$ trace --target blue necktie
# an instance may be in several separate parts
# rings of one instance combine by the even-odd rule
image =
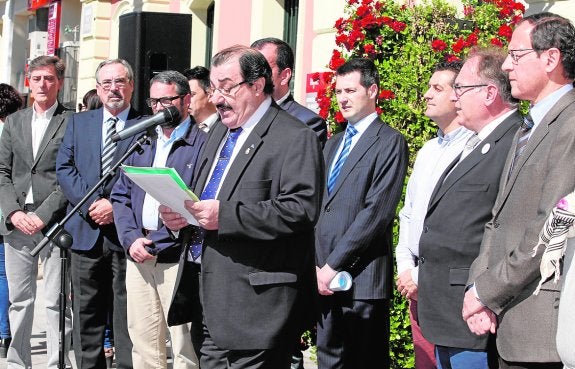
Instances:
[[[327,184],[328,194],[332,191],[334,187],[341,170],[349,154],[351,146],[353,136],[358,133],[357,129],[350,124],[349,123],[346,129],[344,145],[342,150],[329,175]]]
[[[200,200],[214,199],[215,197],[225,170],[230,160],[238,138],[242,131],[242,127],[236,129],[230,130],[225,143],[221,150],[214,170],[209,180],[200,197]],[[205,234],[205,229],[195,226],[191,238],[191,245],[190,252],[193,260],[195,260],[201,255],[202,249],[202,245]]]

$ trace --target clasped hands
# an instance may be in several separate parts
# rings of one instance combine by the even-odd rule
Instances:
[[[412,273],[412,269],[408,269],[399,274],[396,281],[397,290],[403,296],[410,299],[417,300],[417,292],[418,288],[417,284],[413,281],[411,271]]]
[[[43,229],[45,225],[41,219],[35,214],[31,212],[27,213],[19,210],[13,213],[10,218],[11,223],[19,230],[23,233],[27,235],[32,235],[38,232]]]
[[[482,335],[490,332],[494,334],[496,333],[497,325],[497,317],[491,310],[482,304],[480,300],[476,296],[474,290],[470,289],[465,293],[463,305],[462,314],[463,319],[466,321],[471,332],[477,335]]]
[[[219,200],[210,199],[195,202],[187,199],[184,204],[187,211],[189,211],[203,229],[210,230],[215,230],[219,229]],[[159,210],[160,216],[166,227],[173,231],[178,231],[189,224],[183,216],[164,205],[160,205]]]

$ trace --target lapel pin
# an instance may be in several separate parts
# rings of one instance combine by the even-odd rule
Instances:
[[[245,154],[248,155],[250,153],[251,149],[254,149],[254,145],[253,144],[245,150]]]
[[[189,163],[185,165],[189,168],[187,169],[190,169],[192,168],[192,163]]]
[[[485,154],[490,150],[490,144],[488,143],[484,145],[483,146],[480,153]]]

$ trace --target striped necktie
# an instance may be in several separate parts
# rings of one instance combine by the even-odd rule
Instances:
[[[348,124],[346,130],[344,143],[343,148],[332,169],[329,175],[327,184],[328,194],[332,191],[334,187],[341,170],[349,154],[351,148],[352,138],[358,131],[352,124]]]
[[[521,125],[513,160],[509,172],[508,177],[510,176],[513,170],[515,164],[519,158],[523,153],[525,149],[529,139],[531,131],[534,125],[532,118],[529,113],[524,117],[523,123]]]
[[[219,186],[226,168],[230,162],[232,154],[238,138],[242,131],[241,127],[231,130],[230,130],[225,143],[221,150],[214,170],[209,180],[200,197],[200,200],[215,199]],[[201,254],[203,240],[205,236],[205,230],[200,227],[194,227],[192,232],[191,241],[190,253],[194,262]]]
[[[110,117],[106,122],[106,133],[104,142],[104,146],[102,152],[101,160],[102,176],[109,171],[112,165],[113,160],[116,147],[116,143],[112,141],[111,137],[116,133],[116,124],[119,118],[115,117]]]

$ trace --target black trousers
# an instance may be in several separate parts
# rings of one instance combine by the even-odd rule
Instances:
[[[389,301],[384,299],[372,300],[353,300],[346,292],[337,292],[331,296],[320,296],[321,318],[317,328],[317,353],[319,369],[347,369],[370,368],[389,368]]]
[[[127,323],[125,275],[126,275],[126,257],[124,252],[114,251],[107,246],[109,241],[101,236],[94,248],[88,251],[71,250],[71,276],[73,292],[73,343],[78,369],[106,369],[106,362],[103,349],[104,333],[108,319],[109,305],[109,296],[113,296],[113,326],[116,368],[123,369],[132,369],[132,344],[128,334]]]

